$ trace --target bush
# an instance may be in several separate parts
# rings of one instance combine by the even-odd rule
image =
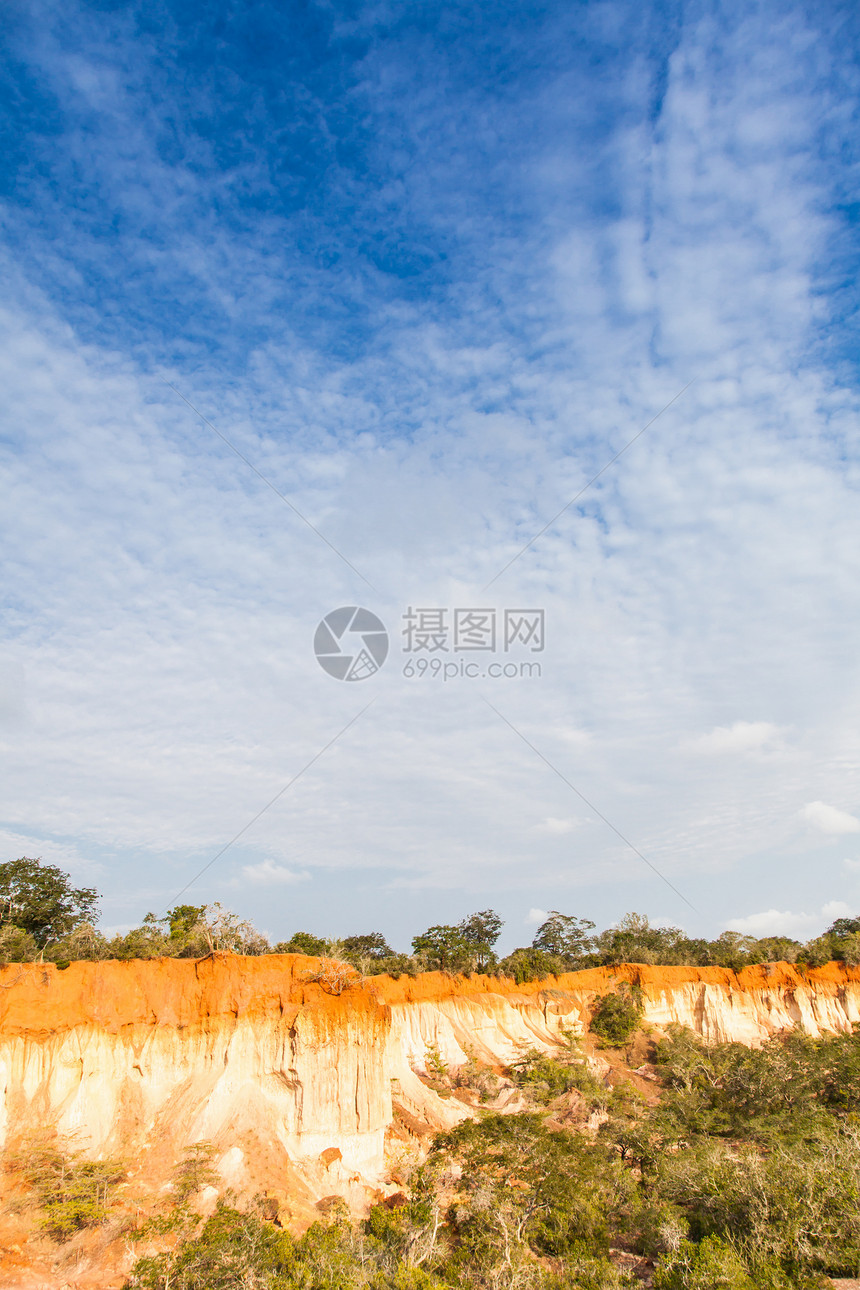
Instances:
[[[328,942],[324,939],[307,932],[295,932],[289,941],[278,942],[273,948],[275,953],[291,953],[302,954],[313,957],[324,955],[327,951]]]
[[[519,948],[499,962],[496,970],[498,975],[508,977],[521,984],[536,980],[540,980],[559,975],[567,970],[568,965],[564,959],[538,948]]]
[[[623,985],[616,993],[607,994],[599,999],[591,1018],[590,1029],[610,1047],[619,1047],[624,1045],[639,1026],[642,1014],[642,1006],[637,990]]]
[[[254,1215],[244,1214],[224,1204],[220,1204],[197,1238],[183,1243],[174,1250],[138,1260],[127,1283],[127,1290],[237,1290],[279,1290],[291,1283],[281,1279],[289,1272],[292,1249],[291,1239]]]
[[[705,1238],[699,1246],[687,1241],[682,1242],[678,1249],[661,1260],[653,1279],[654,1290],[742,1290],[757,1290],[756,1284],[750,1279],[742,1259],[732,1247],[718,1238]]]
[[[124,1165],[116,1160],[94,1161],[84,1159],[81,1154],[62,1149],[58,1144],[46,1138],[37,1138],[22,1145],[7,1157],[7,1168],[21,1177],[28,1184],[41,1212],[40,1226],[57,1242],[67,1241],[79,1229],[100,1225],[108,1216],[117,1188],[124,1175]]]
[[[109,957],[109,945],[105,938],[89,922],[82,922],[72,932],[48,945],[43,953],[45,958],[58,964],[76,961],[98,961]]]
[[[320,959],[318,967],[307,972],[304,979],[310,982],[319,984],[326,993],[338,996],[350,987],[360,983],[361,977],[355,968],[349,963],[332,958],[325,957]]]
[[[530,1092],[535,1101],[545,1104],[572,1090],[580,1092],[589,1106],[604,1104],[608,1096],[608,1092],[600,1081],[592,1074],[583,1058],[572,1051],[561,1056],[552,1056],[531,1049],[511,1070],[512,1077],[517,1086]]]
[[[39,953],[39,947],[31,934],[23,928],[7,923],[0,926],[0,963],[26,962],[35,960]]]

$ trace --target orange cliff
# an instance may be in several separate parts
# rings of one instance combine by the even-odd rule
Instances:
[[[796,1025],[814,1034],[849,1030],[860,1018],[860,970],[831,965],[804,973],[786,964],[745,969],[628,966],[587,970],[521,986],[491,977],[453,978],[434,973],[415,978],[370,978],[335,997],[310,980],[318,961],[295,955],[248,957],[219,954],[200,960],[75,963],[63,971],[49,964],[10,965],[0,969],[0,1145],[47,1125],[92,1154],[122,1156],[153,1181],[164,1182],[186,1145],[211,1141],[224,1184],[242,1192],[270,1191],[290,1213],[300,1214],[322,1196],[340,1194],[357,1207],[388,1187],[393,1125],[405,1124],[417,1132],[447,1128],[473,1112],[456,1098],[441,1096],[427,1079],[428,1051],[454,1069],[470,1059],[500,1068],[532,1048],[552,1051],[566,1032],[584,1033],[595,1000],[624,980],[641,986],[645,1023],[660,1029],[673,1022],[688,1026],[709,1041],[735,1040],[753,1045]]]

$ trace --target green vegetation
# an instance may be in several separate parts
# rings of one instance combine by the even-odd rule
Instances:
[[[610,1092],[591,1072],[576,1040],[568,1033],[567,1038],[567,1051],[554,1056],[532,1049],[511,1067],[511,1076],[515,1084],[528,1092],[536,1103],[544,1105],[574,1090],[581,1094],[588,1109],[605,1106]]]
[[[493,948],[497,941],[503,924],[501,917],[491,908],[474,914],[455,925],[436,925],[414,938],[412,944],[414,953],[431,970],[462,972],[474,970],[484,972],[495,965],[498,960]]]
[[[96,915],[99,898],[94,888],[74,888],[68,876],[59,868],[44,864],[38,859],[23,858],[0,865],[0,928],[5,933],[17,931],[39,948],[68,934],[81,923],[89,923]]]
[[[297,1239],[263,1219],[260,1208],[245,1213],[224,1204],[172,1251],[138,1260],[127,1290],[336,1290],[617,1290],[639,1285],[629,1268],[652,1269],[654,1290],[814,1290],[824,1277],[857,1276],[860,1268],[860,1033],[815,1040],[795,1033],[751,1051],[735,1043],[708,1047],[678,1028],[655,1051],[660,1097],[650,1103],[625,1083],[600,1092],[608,1117],[596,1134],[563,1130],[539,1108],[593,1080],[574,1044],[557,1058],[528,1053],[513,1070],[518,1083],[533,1094],[538,1110],[521,1115],[483,1114],[436,1139],[424,1164],[414,1169],[399,1196],[372,1209],[366,1221],[351,1225],[341,1204]]]
[[[627,1043],[639,1026],[642,1015],[641,995],[637,987],[622,985],[616,992],[605,995],[600,998],[593,1012],[590,1024],[590,1030],[611,1047],[620,1047]]]
[[[139,1233],[175,1242],[171,1249],[138,1260],[128,1290],[454,1290],[619,1290],[639,1284],[632,1272],[650,1269],[655,1290],[814,1290],[824,1277],[860,1275],[860,1033],[813,1039],[799,1032],[774,1039],[756,1051],[737,1044],[706,1046],[685,1030],[673,1029],[652,1048],[653,1094],[622,1081],[609,1088],[594,1076],[575,1040],[554,1055],[527,1051],[507,1073],[532,1108],[527,1114],[499,1115],[485,1104],[499,1090],[499,1077],[473,1060],[451,1071],[436,1049],[428,1054],[428,1070],[442,1097],[469,1093],[478,1117],[437,1138],[424,1164],[402,1182],[402,1191],[355,1225],[337,1203],[299,1239],[279,1228],[267,1200],[246,1212],[224,1202],[206,1222],[196,1214],[192,1198],[214,1178],[206,1144],[197,1144],[178,1165],[167,1207]],[[451,925],[435,925],[414,939],[411,955],[395,952],[379,931],[330,940],[300,931],[273,948],[316,957],[307,978],[338,994],[369,973],[495,972],[523,982],[578,968],[633,962],[741,967],[787,959],[803,969],[834,959],[860,964],[860,918],[839,919],[806,946],[784,936],[755,940],[730,931],[706,942],[633,913],[602,933],[588,920],[552,910],[529,945],[498,961],[496,950],[503,920],[489,908]],[[159,955],[199,958],[215,951],[262,955],[273,947],[251,924],[217,905],[179,905],[108,941],[93,924],[99,895],[51,866],[27,859],[0,867],[0,956],[5,961],[148,958]],[[43,1231],[61,1243],[119,1212],[123,1167],[116,1161],[91,1161],[55,1142],[39,1139],[6,1156],[18,1208],[33,1208]],[[596,1000],[590,1028],[606,1048],[623,1047],[638,1032],[641,1010],[636,987],[621,985]]]
[[[0,963],[46,960],[65,966],[77,960],[142,959],[157,957],[201,958],[215,951],[243,954],[298,953],[350,964],[359,977],[384,973],[396,977],[434,971],[460,974],[492,972],[523,983],[586,968],[624,963],[726,967],[733,970],[780,961],[796,963],[801,970],[838,959],[850,966],[860,966],[860,918],[840,918],[806,945],[783,935],[757,939],[728,930],[713,940],[690,938],[677,927],[652,927],[647,917],[632,911],[614,926],[597,933],[591,920],[551,910],[528,946],[520,947],[500,959],[496,950],[504,920],[494,909],[479,910],[455,924],[434,925],[413,938],[411,954],[394,950],[379,930],[330,939],[304,930],[272,943],[248,921],[218,905],[177,905],[161,917],[148,912],[138,927],[108,940],[94,925],[99,897],[93,888],[75,888],[67,874],[36,859],[23,858],[0,866]]]
[[[111,1206],[125,1171],[123,1165],[116,1161],[91,1161],[46,1136],[25,1142],[6,1155],[6,1170],[26,1187],[25,1195],[19,1202],[19,1208],[26,1208],[31,1202],[39,1211],[39,1224],[56,1242],[66,1241],[80,1229],[101,1225],[108,1218]]]

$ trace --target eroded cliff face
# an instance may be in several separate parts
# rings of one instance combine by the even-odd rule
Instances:
[[[186,1146],[202,1139],[213,1143],[225,1186],[276,1196],[286,1215],[301,1218],[321,1196],[339,1194],[357,1208],[388,1189],[392,1129],[405,1124],[414,1134],[446,1128],[472,1113],[467,1105],[433,1090],[427,1078],[430,1051],[454,1069],[470,1059],[499,1069],[531,1047],[551,1052],[567,1032],[584,1033],[595,1000],[624,981],[641,986],[647,1026],[686,1025],[709,1041],[735,1040],[753,1045],[798,1024],[813,1035],[849,1030],[860,1018],[860,971],[830,966],[803,975],[787,964],[735,973],[720,969],[626,967],[585,971],[522,986],[490,978],[452,979],[436,973],[414,979],[373,978],[335,997],[310,980],[317,962],[294,954],[251,958],[217,954],[201,961],[159,960],[129,963],[11,966],[0,970],[0,1145],[47,1125],[94,1155],[120,1156],[132,1163],[131,1173],[163,1183]]]

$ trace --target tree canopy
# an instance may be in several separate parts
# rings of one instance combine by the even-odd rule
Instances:
[[[99,897],[95,888],[75,888],[69,875],[56,866],[43,864],[41,858],[23,858],[0,865],[0,925],[19,928],[30,934],[40,948],[52,940],[67,935],[81,922],[94,922],[98,911]]]

